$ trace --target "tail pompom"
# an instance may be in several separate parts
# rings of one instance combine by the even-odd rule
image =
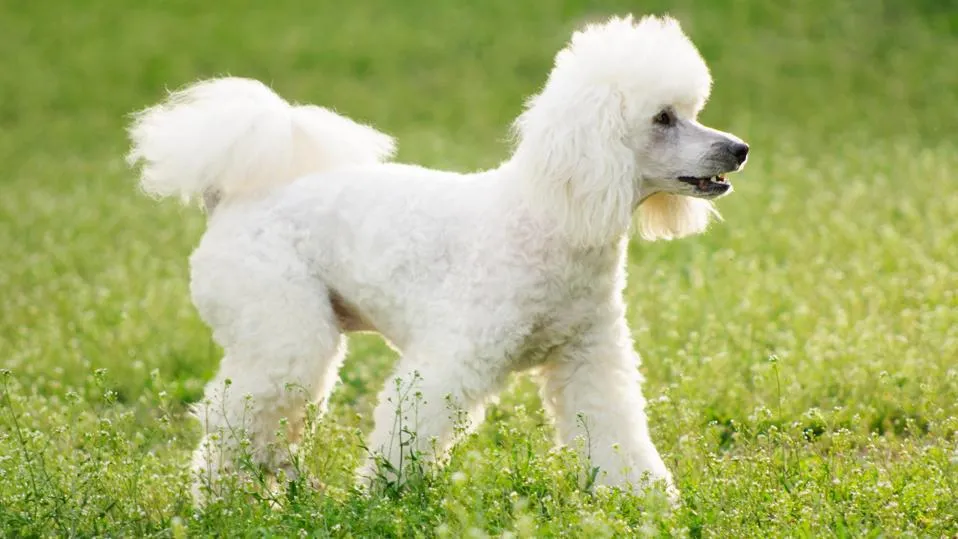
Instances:
[[[140,167],[140,185],[145,192],[158,197],[178,196],[187,201],[200,196],[212,196],[213,200],[265,194],[269,189],[289,183],[306,174],[347,166],[378,163],[391,157],[395,149],[394,140],[389,136],[321,107],[291,105],[265,85],[255,80],[231,77],[202,81],[172,93],[166,101],[135,114],[129,133],[133,145],[126,159],[130,165]]]

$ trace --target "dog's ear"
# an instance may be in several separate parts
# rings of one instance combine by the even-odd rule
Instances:
[[[543,212],[577,246],[594,246],[609,243],[627,232],[631,222],[635,193],[635,154],[626,144],[627,126],[623,111],[623,98],[615,89],[608,86],[561,88],[547,86],[544,92],[530,100],[527,109],[516,121],[515,127],[518,143],[513,161],[518,165],[533,209]]]
[[[713,218],[721,219],[718,212],[710,201],[702,199],[680,195],[665,193],[656,193],[644,200],[639,207],[636,227],[640,236],[644,239],[652,241],[660,239],[669,240],[704,232]]]

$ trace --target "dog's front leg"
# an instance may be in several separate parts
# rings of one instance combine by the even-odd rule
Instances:
[[[543,403],[554,418],[560,442],[580,449],[591,469],[598,468],[597,482],[615,486],[642,485],[644,481],[663,482],[671,498],[675,501],[677,494],[671,476],[650,437],[641,386],[643,380],[639,371],[640,358],[633,349],[624,318],[601,326],[594,326],[557,352],[541,370]]]
[[[421,466],[431,463],[444,455],[457,436],[471,430],[482,416],[483,403],[488,395],[499,388],[501,376],[484,374],[487,369],[470,354],[426,354],[414,351],[405,353],[379,396],[379,402],[374,413],[374,430],[370,437],[368,449],[370,453],[366,462],[359,470],[361,480],[384,479],[389,482],[401,481],[421,471]]]

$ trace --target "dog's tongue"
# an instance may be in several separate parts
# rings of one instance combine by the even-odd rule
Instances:
[[[709,184],[710,180],[708,179],[700,179],[698,183],[698,188],[702,190],[706,190]]]

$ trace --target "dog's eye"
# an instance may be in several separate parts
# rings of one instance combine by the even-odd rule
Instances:
[[[673,118],[669,111],[664,110],[654,116],[653,121],[656,125],[669,126],[673,124]]]

